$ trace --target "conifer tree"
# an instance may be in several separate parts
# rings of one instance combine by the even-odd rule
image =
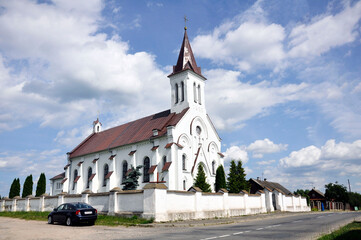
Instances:
[[[20,188],[21,188],[20,184],[20,180],[21,179],[17,178],[15,183],[14,186],[14,195],[15,193],[14,197],[16,196],[20,196]]]
[[[22,198],[23,196],[23,198],[29,195],[32,195],[33,189],[33,184],[32,175],[30,174],[25,180],[23,188]]]
[[[215,191],[217,192],[222,188],[226,188],[226,181],[224,169],[222,165],[221,165],[217,168],[216,172],[215,187]]]
[[[198,166],[198,172],[195,180],[194,186],[198,187],[204,192],[211,192],[211,190],[210,186],[206,181],[206,176],[202,165],[200,163]]]
[[[136,190],[139,185],[138,180],[141,175],[142,175],[140,172],[140,168],[144,167],[141,165],[135,168],[132,166],[131,165],[131,169],[128,174],[127,174],[125,179],[123,183],[121,183],[125,186],[123,186],[123,190]]]
[[[44,172],[43,174],[42,172],[37,183],[36,193],[36,197],[40,196],[46,192],[46,180]]]
[[[9,198],[12,198],[16,196],[15,193],[15,185],[17,181],[17,179],[15,178],[12,183],[9,191]]]
[[[243,190],[249,191],[249,185],[248,180],[247,182],[245,178],[246,176],[243,166],[242,168],[242,162],[240,161],[238,161],[237,166],[234,160],[232,160],[231,163],[230,171],[227,179],[228,181],[228,191],[231,193],[238,193]]]

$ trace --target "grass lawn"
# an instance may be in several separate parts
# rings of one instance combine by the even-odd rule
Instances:
[[[120,225],[129,226],[134,226],[142,224],[152,223],[154,221],[141,218],[134,216],[130,218],[113,216],[99,215],[98,214],[98,218],[95,224],[96,225],[116,226]],[[49,213],[50,212],[0,212],[0,217],[7,217],[18,218],[28,220],[30,220],[47,221],[47,217]]]
[[[355,221],[341,228],[340,229],[322,237],[318,238],[318,240],[346,240],[361,239],[361,222],[357,221]]]

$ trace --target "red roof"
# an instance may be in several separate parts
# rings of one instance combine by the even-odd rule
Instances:
[[[149,170],[148,172],[149,174],[153,174],[157,166],[158,165],[152,165]]]
[[[170,166],[172,162],[165,162],[163,168],[162,169],[162,173],[164,171],[168,171]]]
[[[50,179],[51,180],[63,179],[65,176],[65,172],[62,173],[57,175]]]
[[[167,126],[175,126],[185,114],[189,110],[186,108],[180,114],[172,113],[168,110],[124,124],[98,133],[93,133],[89,136],[70,152],[70,158],[72,158],[113,148],[146,140],[152,138],[154,138],[152,130],[155,129],[159,129],[159,133],[157,137],[161,137],[167,134]]]
[[[74,181],[74,183],[78,183],[77,182],[80,178],[80,176],[77,176]]]
[[[64,178],[61,183],[62,184],[66,181],[67,181],[68,178]]]
[[[92,174],[89,178],[89,182],[90,181],[95,177],[96,173]]]
[[[114,171],[112,171],[108,172],[108,173],[105,177],[105,179],[109,179],[113,172]]]

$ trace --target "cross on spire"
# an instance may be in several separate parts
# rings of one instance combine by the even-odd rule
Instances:
[[[185,25],[184,29],[187,30],[186,22],[190,20],[186,17],[186,14],[184,17]]]

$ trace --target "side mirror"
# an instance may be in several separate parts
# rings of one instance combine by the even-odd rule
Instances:
[[[53,211],[57,211],[57,208],[54,208]]]

